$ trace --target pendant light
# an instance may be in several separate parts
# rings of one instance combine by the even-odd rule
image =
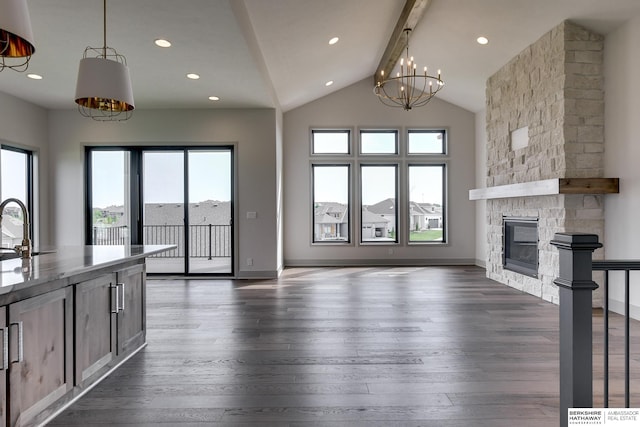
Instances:
[[[103,0],[103,47],[99,48],[87,47],[79,66],[75,100],[82,115],[100,121],[119,121],[128,120],[131,116],[134,108],[133,92],[125,57],[117,53],[115,49],[106,46],[106,0]]]
[[[418,72],[416,63],[413,57],[409,55],[409,37],[412,30],[407,27],[404,31],[406,35],[406,58],[401,58],[399,65],[399,70],[395,77],[385,76],[382,70],[374,88],[374,93],[384,105],[395,107],[400,107],[407,111],[411,110],[412,108],[426,105],[444,86],[440,70],[437,71],[437,75],[430,75],[425,65],[423,72]]]
[[[28,67],[31,56],[35,51],[31,24],[28,10],[26,0],[0,0],[0,72],[7,68],[21,72],[25,71]]]

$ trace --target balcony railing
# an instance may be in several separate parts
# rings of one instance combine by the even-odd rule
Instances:
[[[551,244],[559,248],[559,276],[554,283],[559,286],[560,350],[560,426],[568,426],[568,408],[593,408],[593,369],[592,292],[599,286],[592,279],[593,271],[604,271],[603,292],[603,407],[608,408],[610,401],[609,379],[610,369],[609,364],[610,348],[609,341],[610,319],[609,306],[610,272],[617,271],[624,272],[624,406],[630,408],[630,272],[640,270],[640,260],[618,260],[592,261],[592,254],[595,249],[602,247],[597,235],[577,233],[556,233]]]
[[[224,257],[231,257],[231,225],[189,225],[189,251],[188,256],[194,258],[206,258],[210,259]],[[185,234],[183,225],[145,225],[143,229],[143,244],[174,244],[178,248],[151,256],[157,258],[176,258],[185,256]],[[129,242],[129,230],[127,226],[120,226],[116,227],[93,227],[93,241],[95,245],[123,245]]]

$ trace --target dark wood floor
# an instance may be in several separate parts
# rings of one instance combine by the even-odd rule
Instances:
[[[288,269],[279,280],[257,281],[180,280],[148,280],[148,346],[51,423],[55,425],[164,426],[243,426],[372,427],[415,426],[537,427],[558,426],[558,307],[484,278],[484,270],[473,267],[432,267],[424,268],[390,268]]]

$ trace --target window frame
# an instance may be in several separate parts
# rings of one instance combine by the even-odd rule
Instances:
[[[14,146],[9,144],[0,143],[0,151],[5,150],[20,153],[26,155],[26,180],[25,184],[27,213],[29,218],[29,231],[32,248],[39,246],[39,237],[36,232],[39,228],[37,224],[39,220],[35,214],[36,210],[34,206],[35,196],[34,197],[35,187],[35,172],[34,163],[35,151]],[[1,195],[2,200],[8,198],[3,195]]]
[[[405,133],[406,139],[405,147],[406,153],[408,157],[419,157],[423,156],[430,157],[441,157],[449,155],[448,138],[448,129],[443,127],[444,128],[422,128],[408,127]],[[413,133],[442,133],[442,152],[430,153],[412,153],[410,150],[410,135]]]
[[[406,206],[406,224],[405,237],[408,246],[428,246],[449,245],[448,230],[448,171],[449,167],[448,162],[410,161],[406,165],[406,179],[407,183]],[[419,241],[411,240],[410,236],[412,231],[410,226],[411,222],[410,213],[411,215],[411,199],[409,191],[411,187],[410,172],[410,167],[442,167],[442,239],[431,241]]]
[[[401,226],[401,222],[402,206],[400,201],[401,171],[401,164],[398,162],[371,162],[363,161],[358,163],[358,170],[359,220],[359,244],[364,246],[371,245],[400,245],[400,234],[399,229]],[[363,178],[362,169],[365,167],[395,167],[395,186],[394,190],[395,196],[395,225],[394,223],[395,236],[394,240],[382,240],[378,241],[374,240],[364,240],[362,231],[363,225],[363,220],[362,216],[364,204],[362,198],[362,190]]]
[[[335,157],[333,156],[347,157],[352,156],[353,150],[353,130],[350,128],[343,128],[337,127],[335,128],[311,128],[309,135],[309,150],[310,156],[315,157],[321,156],[322,157],[328,156]],[[315,152],[315,133],[321,134],[340,133],[347,133],[347,153],[335,152]]]
[[[311,142],[314,132],[351,131],[349,138],[349,154],[339,153],[323,153],[313,154],[311,144],[309,161],[310,197],[309,203],[311,223],[310,230],[310,245],[374,246],[379,245],[410,247],[411,246],[450,246],[448,219],[449,201],[449,129],[445,127],[422,127],[404,126],[399,128],[391,127],[362,127],[356,126],[358,138],[357,147],[352,145],[352,128],[332,127],[310,128]],[[349,165],[348,199],[349,221],[349,240],[341,242],[333,241],[327,242],[315,241],[315,229],[314,184],[313,167],[317,165]],[[377,241],[373,240],[363,240],[362,219],[362,166],[394,166],[396,174],[395,193],[396,207],[394,240]],[[410,190],[411,186],[409,174],[411,166],[442,166],[442,239],[433,241],[410,241],[411,225],[410,211],[411,203]],[[396,153],[362,153],[361,132],[396,132]],[[442,153],[409,153],[409,134],[421,132],[443,134]]]
[[[353,246],[354,223],[353,218],[353,169],[354,167],[353,162],[314,161],[310,163],[310,184],[311,182],[310,191],[311,221],[311,245],[324,246],[332,245],[341,246]],[[347,240],[316,240],[315,233],[315,167],[347,167],[347,205],[346,209],[347,227]]]
[[[360,128],[358,134],[358,153],[360,156],[385,157],[396,157],[400,155],[400,133],[398,129],[386,128],[381,128],[377,129],[373,128]],[[381,152],[375,152],[367,153],[363,152],[363,148],[362,137],[363,133],[378,134],[394,134],[395,138],[394,145],[394,152],[387,153]]]

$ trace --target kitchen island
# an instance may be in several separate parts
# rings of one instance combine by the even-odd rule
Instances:
[[[0,261],[0,395],[2,400],[0,408],[0,427],[40,425],[72,402],[143,347],[146,343],[146,279],[145,258],[176,247],[172,245],[125,245],[121,246],[89,246],[67,247],[41,253],[29,259],[14,258]]]

